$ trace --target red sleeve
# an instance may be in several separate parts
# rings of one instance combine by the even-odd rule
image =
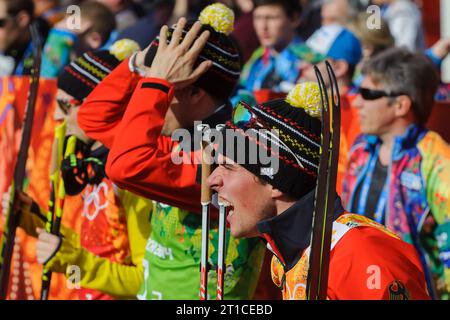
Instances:
[[[406,292],[409,299],[430,299],[427,293],[425,278],[415,248],[403,241],[394,238],[377,229],[369,227],[351,229],[338,243],[332,252],[330,259],[330,268],[328,290],[329,299],[352,300],[358,299],[369,300],[393,300],[402,298],[401,293]]]
[[[201,213],[200,196],[200,187],[196,182],[196,176],[197,168],[195,164],[174,164],[171,157],[171,151],[176,145],[170,137],[160,136],[166,113],[173,95],[173,86],[168,82],[161,79],[147,78],[140,80],[133,94],[122,119],[116,130],[114,141],[110,150],[106,167],[107,174],[118,186],[153,200],[194,212]]]
[[[106,147],[111,148],[118,126],[122,118],[132,94],[138,82],[142,77],[129,71],[128,62],[128,58],[120,64],[99,84],[95,88],[86,99],[80,109],[78,115],[78,124],[90,138],[102,142]]]

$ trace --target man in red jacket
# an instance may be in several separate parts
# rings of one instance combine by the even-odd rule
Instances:
[[[155,201],[155,205],[151,220],[152,229],[146,250],[144,265],[145,283],[138,297],[144,299],[198,299],[200,279],[199,271],[201,228],[200,186],[196,182],[197,166],[195,162],[176,164],[172,159],[174,154],[179,154],[181,144],[169,137],[175,129],[182,128],[192,133],[195,119],[213,126],[231,118],[231,106],[228,102],[228,97],[236,84],[240,73],[239,53],[228,36],[233,24],[227,8],[222,5],[214,5],[204,9],[200,15],[200,22],[191,23],[182,17],[174,28],[163,27],[158,38],[144,51],[132,57],[116,69],[97,86],[81,107],[78,116],[78,122],[88,136],[103,142],[110,150],[106,170],[109,177],[118,185]],[[256,239],[235,239],[228,236],[225,282],[225,299],[252,299],[259,275],[264,248]],[[217,239],[217,221],[211,221],[212,237]],[[210,255],[216,255],[217,249],[214,242]],[[185,153],[191,159],[195,153],[195,149]],[[214,285],[214,273],[210,271],[211,281]],[[213,270],[215,261],[209,259]]]

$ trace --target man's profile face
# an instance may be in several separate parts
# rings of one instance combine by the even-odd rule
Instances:
[[[230,225],[230,229],[232,237],[256,237],[259,233],[256,227],[258,222],[272,217],[277,213],[271,197],[272,187],[268,184],[262,184],[257,177],[248,171],[243,167],[233,162],[229,159],[219,155],[218,160],[219,166],[213,171],[208,179],[208,184],[217,192],[219,197],[229,208],[229,214],[227,220]]]
[[[195,119],[195,110],[196,106],[191,105],[190,87],[180,89],[174,89],[174,95],[167,112],[165,116],[165,120],[161,134],[161,135],[166,136],[171,136],[173,132],[177,129],[184,128],[190,128],[193,124],[195,120],[203,120],[201,119]]]
[[[384,97],[374,100],[364,100],[360,94],[358,94],[353,103],[353,107],[357,108],[362,133],[367,134],[380,136],[381,135],[388,132],[391,126],[396,119],[394,107],[390,103],[390,98]],[[382,84],[376,84],[368,74],[361,83],[361,87],[363,88],[379,90],[387,90]]]
[[[287,16],[282,6],[274,4],[272,5],[262,5],[254,9],[253,14],[253,24],[259,41],[264,48],[274,48],[280,51],[289,44],[292,31],[297,27],[297,20]]]
[[[58,89],[57,94],[57,101],[59,101],[55,107],[54,116],[54,121],[66,121],[66,136],[75,135],[77,138],[86,143],[90,142],[91,140],[84,132],[79,126],[77,120],[77,115],[79,110],[80,104],[79,102],[75,103],[74,101],[74,97],[64,91],[65,90]]]

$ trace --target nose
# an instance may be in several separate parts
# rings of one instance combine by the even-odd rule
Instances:
[[[219,191],[219,190],[223,185],[223,181],[222,177],[220,173],[220,167],[217,167],[210,175],[207,180],[207,183],[210,188],[217,192]]]
[[[56,121],[62,121],[64,120],[66,116],[62,110],[57,106],[56,107],[54,112],[53,119]]]

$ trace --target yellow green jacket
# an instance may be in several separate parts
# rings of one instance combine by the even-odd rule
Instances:
[[[152,201],[143,198],[124,190],[118,189],[118,196],[126,214],[126,223],[130,252],[128,264],[112,262],[107,258],[101,258],[90,252],[80,245],[80,236],[72,230],[62,225],[61,230],[62,239],[59,250],[47,263],[47,267],[54,272],[65,273],[69,280],[75,281],[73,270],[70,266],[79,266],[79,275],[78,282],[73,284],[81,287],[100,291],[118,299],[135,299],[144,278],[142,262],[144,256],[146,243],[150,232],[150,218],[153,207]],[[46,219],[43,210],[27,208],[23,212],[19,225],[30,235],[37,238],[36,227],[44,228]]]

